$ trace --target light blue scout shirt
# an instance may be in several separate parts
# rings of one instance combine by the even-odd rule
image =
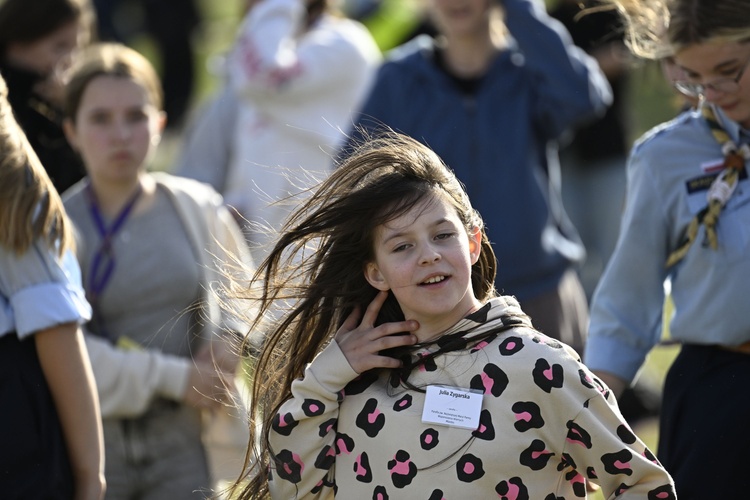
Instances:
[[[61,259],[42,242],[38,240],[28,251],[20,255],[0,245],[0,337],[15,331],[21,340],[37,331],[60,324],[72,322],[83,323],[91,318],[91,310],[81,286],[81,276],[77,261],[72,252],[67,251]]]
[[[651,348],[660,340],[665,279],[670,278],[675,311],[670,323],[670,337],[683,343],[737,345],[750,340],[750,184],[745,174],[719,217],[717,228],[718,250],[704,245],[705,231],[702,225],[695,241],[682,261],[669,268],[664,265],[670,253],[677,248],[693,216],[706,206],[708,186],[723,158],[720,146],[711,134],[704,118],[697,112],[687,112],[649,132],[634,145],[629,161],[627,195],[618,244],[593,297],[589,332],[584,361],[592,370],[606,371],[631,381]],[[746,132],[716,109],[717,119],[736,144],[750,142]]]

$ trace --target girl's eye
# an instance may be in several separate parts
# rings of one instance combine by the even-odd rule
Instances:
[[[438,240],[445,240],[450,238],[454,236],[457,233],[451,232],[447,232],[449,233],[442,233],[438,234],[435,238]]]
[[[139,111],[135,111],[128,113],[127,118],[130,123],[137,123],[147,119],[147,117],[146,113],[141,110],[137,110]]]
[[[90,116],[90,119],[91,123],[98,124],[105,124],[108,122],[109,118],[107,114],[103,113],[95,113]]]
[[[405,243],[400,245],[399,245],[393,249],[393,253],[398,252],[408,249],[409,245]]]

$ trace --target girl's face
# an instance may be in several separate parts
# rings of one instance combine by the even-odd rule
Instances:
[[[80,26],[78,21],[71,21],[43,38],[27,43],[16,42],[9,45],[7,51],[7,58],[11,63],[45,76],[52,74],[56,70],[65,67],[72,53],[79,45]]]
[[[138,83],[128,78],[111,76],[98,76],[91,80],[84,91],[74,121],[65,121],[65,131],[69,141],[81,154],[88,173],[93,181],[128,182],[136,179],[145,166],[159,138],[165,122],[164,114],[153,105],[145,88]]]
[[[420,324],[420,328],[416,333],[434,334],[443,331],[480,306],[479,301],[475,298],[471,284],[471,267],[479,259],[481,236],[479,229],[469,234],[460,220],[455,209],[442,194],[437,194],[426,199],[404,214],[377,228],[375,235],[375,261],[366,265],[365,276],[369,283],[378,290],[390,290],[398,302],[407,319],[416,319]]]
[[[704,98],[718,107],[730,118],[746,128],[750,128],[750,72],[747,68],[750,63],[750,43],[722,42],[724,43],[704,43],[691,45],[676,54],[675,61],[683,71],[688,82],[702,84],[705,88]],[[728,84],[730,90],[724,90]]]
[[[430,12],[435,23],[441,33],[449,38],[474,37],[479,33],[488,32],[490,24],[490,6],[494,0],[430,0]]]

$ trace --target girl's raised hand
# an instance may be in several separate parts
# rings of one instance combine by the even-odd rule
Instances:
[[[414,320],[386,323],[375,327],[374,324],[378,314],[388,295],[388,291],[381,291],[370,303],[360,321],[360,311],[356,309],[352,312],[336,333],[335,339],[350,365],[358,374],[374,368],[397,368],[402,365],[400,360],[379,354],[384,350],[416,343],[417,339],[415,335],[394,335],[400,333],[416,331],[419,327],[418,323]]]

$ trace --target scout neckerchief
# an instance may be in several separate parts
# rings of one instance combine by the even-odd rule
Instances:
[[[142,192],[140,182],[136,190],[108,227],[100,210],[96,196],[90,184],[86,186],[85,192],[92,219],[101,239],[99,246],[93,256],[87,287],[87,297],[94,311],[94,321],[98,328],[98,334],[107,338],[101,316],[98,310],[98,300],[112,276],[115,266],[115,257],[113,243],[114,236],[121,229],[131,212]]]
[[[679,262],[685,255],[696,238],[700,224],[705,226],[706,241],[712,249],[716,250],[718,246],[716,227],[721,211],[733,194],[738,184],[740,175],[745,168],[745,161],[750,159],[750,147],[746,144],[738,147],[719,123],[716,117],[712,106],[704,104],[701,109],[703,117],[707,122],[714,138],[721,145],[721,149],[724,156],[723,169],[712,183],[707,194],[707,204],[691,221],[681,244],[667,259],[666,266],[669,267]]]

